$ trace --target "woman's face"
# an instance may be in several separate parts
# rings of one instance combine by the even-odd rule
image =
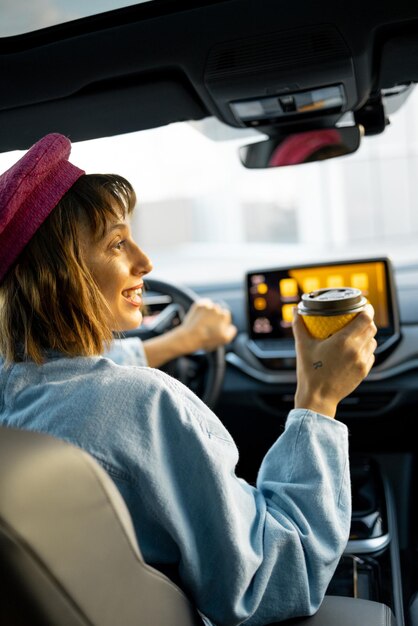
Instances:
[[[109,306],[110,310],[112,330],[117,331],[129,330],[138,327],[142,321],[142,303],[143,277],[152,270],[152,264],[149,258],[137,245],[133,239],[129,224],[126,220],[121,219],[117,221],[108,221],[105,234],[99,241],[94,239],[88,227],[83,227],[80,234],[84,260],[95,279],[101,292]]]

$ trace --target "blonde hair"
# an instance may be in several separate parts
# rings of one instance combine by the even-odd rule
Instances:
[[[100,238],[104,233],[108,218],[124,218],[133,211],[136,201],[135,193],[130,183],[121,176],[113,175],[90,174],[81,176],[63,197],[27,245],[0,285],[0,352],[7,363],[30,360],[38,364],[43,361],[46,350],[56,350],[67,356],[88,356],[101,354],[112,339],[113,334],[109,324],[109,312],[107,304],[83,259],[79,238],[79,229],[83,224],[89,227],[94,238]]]

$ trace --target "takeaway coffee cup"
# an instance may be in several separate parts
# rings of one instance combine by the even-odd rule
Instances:
[[[303,316],[304,323],[312,336],[318,339],[325,339],[342,328],[354,318],[367,305],[367,300],[359,289],[348,287],[342,287],[340,288],[331,288],[321,289],[307,293],[302,294],[301,300],[298,305],[298,313]]]

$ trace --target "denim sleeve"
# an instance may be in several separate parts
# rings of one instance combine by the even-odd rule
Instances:
[[[141,463],[151,468],[146,487],[143,481],[137,486],[149,514],[177,546],[180,577],[184,588],[189,593],[199,610],[218,626],[240,624],[258,626],[299,615],[311,614],[318,609],[348,539],[351,516],[351,500],[348,461],[347,427],[340,422],[302,409],[290,411],[284,431],[263,460],[255,487],[236,476],[235,467],[238,460],[238,451],[231,437],[217,417],[196,397],[180,384],[166,377],[165,391],[150,389],[147,410],[151,416],[145,433],[142,429]],[[124,451],[129,454],[129,441]],[[130,442],[137,437],[132,432]]]
[[[108,351],[103,355],[119,365],[126,365],[147,366],[147,360],[142,340],[137,337],[128,337],[130,338],[115,339],[112,343]]]

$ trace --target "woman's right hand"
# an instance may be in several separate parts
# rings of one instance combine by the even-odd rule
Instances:
[[[375,337],[377,330],[373,320],[374,312],[372,305],[368,304],[349,324],[325,340],[320,340],[312,338],[305,326],[301,316],[296,311],[293,322],[293,332],[295,339],[297,359],[297,387],[295,397],[295,408],[306,408],[330,417],[335,417],[338,403],[355,389],[368,374],[375,360],[374,354],[377,344]]]

